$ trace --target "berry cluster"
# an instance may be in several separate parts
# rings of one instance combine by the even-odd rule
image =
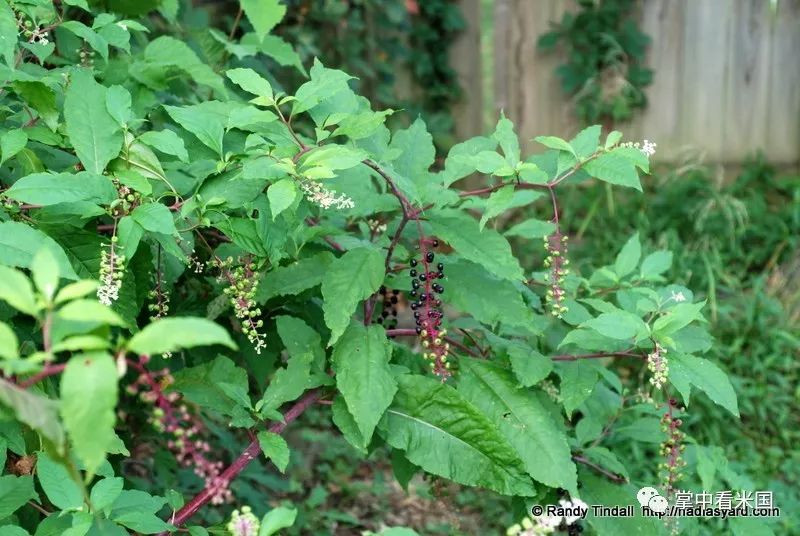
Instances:
[[[385,286],[381,286],[379,291],[382,298],[382,308],[381,315],[376,319],[376,323],[384,325],[385,328],[390,329],[397,327],[397,309],[398,299],[400,291],[396,289],[389,291]]]
[[[422,257],[421,265],[415,258],[410,261],[412,282],[412,288],[408,295],[414,300],[410,304],[416,323],[416,332],[420,337],[425,350],[423,356],[430,361],[431,371],[444,380],[451,375],[450,364],[447,360],[447,356],[450,346],[445,340],[446,332],[441,326],[443,315],[441,308],[442,300],[436,295],[444,293],[444,287],[435,281],[444,278],[444,265],[440,262],[434,267],[435,253],[427,250],[427,246],[438,247],[438,240],[422,238],[420,242]]]
[[[665,356],[667,354],[667,350],[659,344],[655,342],[655,349],[647,355],[647,366],[652,375],[649,381],[657,390],[660,390],[666,382],[668,378],[668,374],[669,370],[668,366],[668,362]]]
[[[231,518],[226,527],[231,536],[257,536],[260,529],[260,521],[252,512],[251,506],[242,506],[241,511],[235,510],[231,513]]]
[[[125,185],[119,183],[117,179],[111,179],[117,191],[118,197],[110,206],[111,215],[118,218],[127,215],[140,205],[142,201],[141,194]]]
[[[675,483],[680,479],[682,468],[686,466],[686,461],[682,458],[682,454],[685,449],[684,439],[685,435],[680,429],[682,422],[681,418],[677,418],[673,415],[673,411],[677,406],[677,402],[673,399],[668,400],[668,408],[661,420],[661,430],[667,434],[667,438],[660,446],[660,455],[667,460],[659,464],[659,473],[662,487],[668,498],[675,489]]]
[[[219,281],[228,285],[222,291],[228,296],[230,302],[234,309],[235,316],[240,320],[241,330],[254,347],[256,353],[260,354],[262,349],[266,347],[265,335],[259,331],[263,326],[263,320],[257,319],[261,313],[261,309],[256,307],[255,296],[258,284],[258,280],[256,271],[257,267],[249,258],[240,258],[234,267],[234,259],[230,257],[224,260],[216,257],[209,262],[220,271]]]
[[[99,277],[101,283],[97,290],[97,297],[99,302],[107,306],[109,306],[118,299],[124,273],[124,268],[125,256],[121,254],[117,251],[118,236],[113,235],[110,244],[103,246],[109,248],[101,250]]]
[[[564,305],[565,291],[563,287],[566,277],[569,273],[569,259],[566,258],[568,237],[557,231],[549,236],[544,238],[544,246],[548,254],[544,262],[544,266],[549,269],[549,273],[545,275],[545,280],[549,283],[550,287],[547,291],[547,301],[550,307],[551,313],[554,317],[561,318],[567,311],[567,307]]]
[[[180,395],[175,392],[166,393],[165,389],[175,381],[167,367],[154,373],[145,368],[148,358],[142,355],[138,362],[132,361],[131,365],[140,373],[137,379],[127,387],[127,393],[138,396],[140,400],[154,407],[148,421],[159,433],[168,434],[167,446],[181,466],[192,468],[197,476],[205,480],[205,486],[215,490],[211,501],[214,505],[232,501],[232,495],[228,487],[228,482],[220,477],[224,463],[207,458],[212,449],[208,442],[201,438],[205,428],[199,418],[190,412],[188,407],[180,401]]]
[[[22,13],[18,11],[17,16],[17,24],[20,34],[30,43],[44,45],[49,44],[49,33],[46,29],[34,24],[32,20]]]

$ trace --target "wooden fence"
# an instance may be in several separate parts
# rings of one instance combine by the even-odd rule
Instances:
[[[800,162],[800,0],[641,0],[641,27],[652,39],[647,62],[656,74],[653,82],[646,90],[650,105],[629,124],[618,125],[628,139],[649,139],[658,142],[658,158],[673,162],[689,148],[704,153],[707,162],[737,164],[759,149],[775,164],[795,166]],[[553,69],[564,60],[562,53],[541,53],[535,48],[538,37],[567,10],[575,10],[574,0],[494,0],[493,23],[481,15],[482,0],[460,0],[469,28],[453,47],[452,59],[466,91],[465,98],[456,111],[458,135],[469,136],[486,130],[485,110],[488,92],[495,118],[501,109],[515,122],[522,139],[532,148],[531,138],[540,134],[553,134],[568,138],[580,128],[568,97],[563,94]],[[484,32],[493,31],[490,51],[481,53],[481,25]],[[492,58],[488,66],[481,58]],[[487,71],[494,83],[487,83]]]

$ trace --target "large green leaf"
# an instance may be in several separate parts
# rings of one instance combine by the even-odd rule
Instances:
[[[20,311],[32,315],[36,315],[38,308],[33,289],[29,279],[20,271],[0,265],[0,299],[6,302],[12,307]]]
[[[93,473],[102,463],[109,448],[116,440],[114,426],[116,419],[115,408],[118,394],[117,377],[117,369],[112,356],[103,353],[77,355],[71,358],[61,378],[61,403],[60,412],[66,429],[70,437],[76,454],[83,463],[89,473]]]
[[[75,150],[85,169],[97,175],[102,174],[109,162],[119,154],[123,141],[123,135],[118,124],[106,109],[106,97],[107,89],[96,82],[89,71],[80,69],[73,72],[70,84],[66,92],[64,106],[64,113],[66,124],[66,132]]]
[[[350,319],[359,303],[377,291],[384,279],[384,262],[382,254],[376,250],[364,248],[357,248],[347,252],[331,264],[322,281],[323,308],[325,322],[331,330],[331,336],[328,346],[332,346],[339,338],[350,323]]]
[[[59,266],[59,271],[62,277],[75,280],[79,279],[63,249],[49,236],[41,231],[18,222],[9,221],[0,223],[0,263],[10,266],[29,268],[34,256],[40,248],[46,248],[50,250]]]
[[[706,359],[686,354],[668,354],[669,372],[669,379],[684,396],[688,404],[689,384],[693,385],[704,392],[717,404],[727,409],[738,418],[739,412],[736,393],[727,375],[714,363]]]
[[[598,179],[612,184],[630,187],[642,191],[642,189],[635,161],[629,157],[629,152],[619,150],[624,148],[618,148],[602,154],[596,158],[584,164],[582,169],[592,176]]]
[[[14,64],[14,57],[17,44],[18,32],[17,20],[13,10],[6,1],[0,4],[0,55],[4,59],[7,66],[12,67]]]
[[[223,156],[223,138],[226,120],[219,112],[218,102],[205,102],[200,104],[181,107],[171,106],[164,106],[170,117],[184,128],[196,136],[202,142],[221,157]]]
[[[350,325],[336,345],[332,356],[333,366],[336,376],[337,387],[344,397],[349,411],[357,424],[366,448],[370,441],[374,430],[397,390],[397,385],[391,373],[389,365],[391,349],[382,327],[378,326],[365,327],[361,324],[355,322]]]
[[[561,487],[573,491],[577,489],[576,471],[564,431],[554,421],[559,415],[552,415],[534,391],[518,388],[510,372],[492,363],[466,358],[459,360],[461,373],[457,389],[496,424],[503,435],[516,450],[530,475],[535,479],[551,487]]]
[[[58,404],[54,401],[22,389],[7,381],[0,379],[0,402],[14,413],[18,421],[22,422],[40,434],[58,448],[63,447],[64,433],[61,423],[58,418]]]
[[[74,479],[66,466],[53,460],[44,452],[40,452],[37,457],[36,473],[43,490],[52,504],[62,510],[79,509],[83,504],[83,493],[81,487]]]
[[[414,375],[405,375],[397,378],[399,389],[392,405],[387,411],[379,427],[379,432],[391,446],[405,451],[408,460],[429,472],[466,485],[480,486],[508,495],[534,496],[535,489],[521,459],[493,422],[450,386],[430,377]]]
[[[228,415],[232,414],[237,405],[249,407],[250,403],[248,396],[248,376],[245,370],[236,366],[228,357],[218,356],[212,361],[201,364],[197,366],[184,368],[174,374],[175,380],[170,389],[179,392],[188,400],[200,406]]]
[[[277,0],[240,0],[240,4],[250,22],[255,30],[257,36],[262,39],[268,34],[271,29],[281,21],[286,11],[286,6],[281,3]]]
[[[148,325],[141,331],[133,336],[128,344],[128,349],[136,353],[151,355],[177,351],[182,348],[189,348],[219,344],[235,350],[236,346],[227,331],[221,326],[207,319],[191,317],[170,317],[160,319]]]
[[[35,491],[32,476],[20,476],[6,475],[0,477],[0,519],[5,519],[32,499],[37,499],[37,494]]]
[[[643,517],[636,496],[639,487],[628,484],[617,485],[600,476],[592,474],[586,470],[580,470],[580,479],[582,486],[580,491],[582,500],[588,504],[613,505],[625,506],[634,505],[634,517],[593,516],[591,508],[587,518],[588,522],[597,532],[601,536],[616,536],[620,535],[633,536],[652,536],[664,533],[662,521],[654,517]]]
[[[478,222],[466,214],[454,211],[442,211],[431,215],[429,221],[434,235],[447,242],[464,258],[481,265],[491,273],[501,278],[513,280],[524,280],[523,272],[517,259],[513,256],[510,245],[504,237],[495,231],[488,229],[480,230]]]
[[[283,403],[298,399],[308,387],[311,379],[311,365],[313,361],[313,354],[309,353],[294,355],[289,359],[286,368],[281,368],[276,372],[256,407],[257,410],[261,411],[270,418],[275,418],[274,413]]]

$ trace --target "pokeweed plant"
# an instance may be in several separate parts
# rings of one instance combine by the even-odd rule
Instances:
[[[684,449],[692,439],[680,420],[695,388],[738,416],[735,394],[723,371],[700,355],[712,344],[692,291],[663,280],[672,255],[664,250],[643,255],[637,234],[623,245],[614,263],[586,274],[572,273],[557,193],[564,184],[595,180],[639,190],[651,150],[621,143],[621,134],[590,126],[569,141],[548,135],[535,139],[545,150],[524,159],[511,121],[501,116],[494,133],[456,144],[440,169],[434,169],[434,145],[421,119],[394,133],[383,125],[387,115],[353,92],[349,75],[315,61],[305,82],[289,92],[264,68],[266,56],[285,61],[291,51],[268,33],[286,11],[277,1],[241,2],[241,15],[227,35],[209,29],[220,50],[183,38],[182,23],[197,18],[169,9],[133,20],[91,8],[83,1],[20,1],[0,4],[0,44],[3,114],[0,229],[0,354],[2,358],[0,452],[8,463],[0,480],[0,530],[5,534],[148,534],[181,531],[206,535],[204,524],[236,534],[271,534],[296,523],[296,509],[243,503],[236,493],[236,478],[249,464],[270,462],[283,473],[292,455],[281,433],[314,404],[330,405],[330,417],[352,447],[363,453],[391,450],[396,477],[405,484],[417,471],[510,496],[518,513],[531,503],[626,504],[635,499],[637,484],[658,485],[668,495],[688,477]],[[650,518],[588,518],[598,533],[657,533],[661,524]],[[569,526],[579,531],[576,518],[525,518],[511,533]],[[547,253],[543,265],[521,267],[508,237]],[[631,442],[654,453],[653,468],[628,468],[623,460]],[[523,207],[532,217],[506,230],[498,216]],[[479,172],[488,185],[470,191],[458,187],[459,181]],[[707,461],[695,465],[705,483]]]

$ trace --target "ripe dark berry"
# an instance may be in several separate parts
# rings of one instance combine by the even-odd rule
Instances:
[[[415,319],[418,319],[420,315],[419,311],[414,311],[413,315]]]
[[[393,316],[397,316],[397,309],[393,307],[393,308],[390,309],[390,314]]]
[[[379,293],[382,294],[386,294],[386,290],[387,290],[385,286],[381,286],[379,290]]]
[[[420,284],[417,280],[412,280],[412,288],[416,290],[417,289],[419,288]],[[420,277],[422,277],[421,275]]]
[[[389,311],[385,309],[384,309],[381,314],[381,315],[384,319],[385,317],[389,316]]]
[[[418,308],[418,304],[416,302],[412,302],[410,305],[410,306],[412,310],[416,310]]]
[[[428,252],[426,255],[426,259],[428,263],[433,262],[434,258],[434,253],[432,252]]]
[[[413,290],[409,293],[411,297],[416,297],[417,295],[417,291],[415,290]]]
[[[417,270],[415,269],[411,269],[410,272],[410,276],[412,277],[416,277],[417,275]]]
[[[412,267],[416,267],[418,263],[416,259],[411,259],[410,262],[410,264]]]
[[[440,278],[444,278],[444,274],[443,271],[440,270],[437,274],[437,277]]]
[[[437,293],[442,294],[444,291],[444,287],[440,285],[437,285],[437,288],[435,289]]]
[[[429,296],[425,293],[421,293],[419,299],[420,297],[420,301],[425,301],[428,297]]]
[[[437,268],[440,272],[443,271],[444,267],[443,262],[442,264],[441,262],[437,264]]]
[[[396,296],[400,294],[400,290],[398,289],[393,289],[392,292],[392,294]]]
[[[391,297],[390,300],[391,303],[394,304],[398,303],[398,299],[396,295],[395,295]]]
[[[380,317],[375,321],[379,324],[382,324],[383,323],[383,319],[384,318]]]
[[[426,281],[427,277],[425,273],[419,275],[419,280],[422,281]]]
[[[422,328],[420,327],[416,327],[415,332],[416,330],[417,335],[421,334],[422,330]]]
[[[434,239],[432,243],[433,247],[437,247],[439,246],[439,242],[438,239]]]

